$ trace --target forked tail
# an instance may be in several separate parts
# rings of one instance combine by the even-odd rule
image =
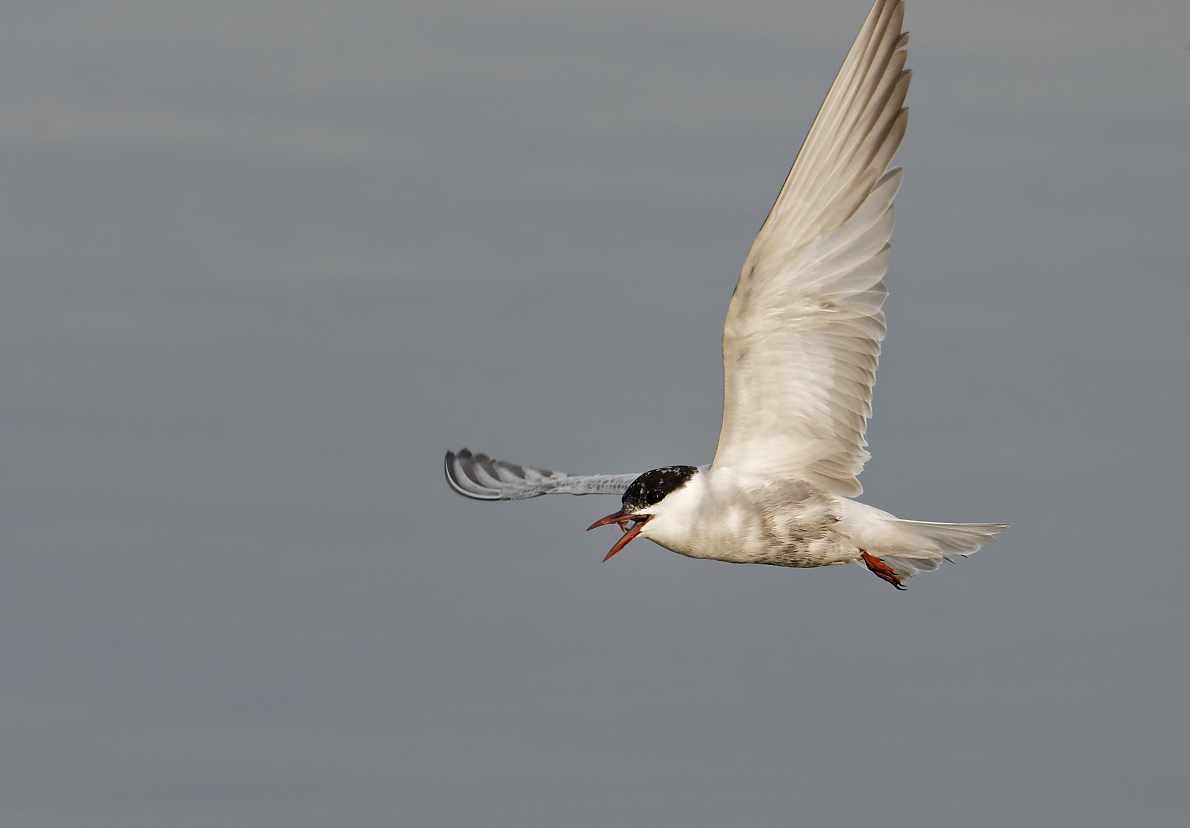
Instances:
[[[966,524],[936,523],[895,519],[890,521],[898,538],[894,549],[880,554],[879,558],[902,580],[912,577],[921,571],[934,571],[944,559],[953,561],[953,555],[967,556],[994,539],[995,535],[1007,528],[1010,524]]]

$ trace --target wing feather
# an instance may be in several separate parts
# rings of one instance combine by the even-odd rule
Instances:
[[[885,171],[903,136],[908,116],[903,104],[912,73],[904,69],[908,34],[902,33],[903,1],[876,0],[816,119],[774,205],[744,263],[724,328],[724,420],[713,467],[728,467],[743,475],[763,477],[798,475],[813,479],[837,494],[852,496],[862,490],[856,478],[869,455],[864,446],[874,376],[886,328],[882,309],[894,219],[893,201],[901,181],[901,170]]]
[[[469,498],[484,500],[520,500],[547,494],[623,494],[639,474],[577,476],[495,460],[484,454],[474,454],[465,448],[457,453],[448,451],[445,457],[445,472],[447,481],[454,491]]]

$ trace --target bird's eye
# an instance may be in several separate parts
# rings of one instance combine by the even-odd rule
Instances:
[[[654,490],[647,493],[646,498],[648,505],[655,505],[665,498],[662,492]]]

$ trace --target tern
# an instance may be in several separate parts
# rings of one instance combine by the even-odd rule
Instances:
[[[637,474],[578,476],[499,461],[465,450],[445,454],[445,474],[450,486],[461,495],[480,500],[516,500],[547,494],[622,494],[622,508],[587,528],[618,524],[623,532],[604,561],[639,536],[690,558],[791,567],[813,567],[858,563],[901,590],[906,579],[977,550],[1009,525],[912,522],[851,499],[863,491],[857,478],[869,456],[865,436],[875,372],[886,327],[882,309],[901,168],[887,168],[906,131],[907,109],[903,106],[912,73],[905,69],[908,34],[901,31],[904,11],[902,0],[876,0],[817,116],[773,206],[749,252],[728,309],[723,333],[724,399],[721,432],[712,464],[668,466]]]

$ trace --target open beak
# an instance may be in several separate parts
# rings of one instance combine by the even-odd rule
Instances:
[[[655,516],[651,514],[641,515],[631,514],[620,511],[607,516],[593,523],[587,530],[588,531],[597,527],[614,523],[619,524],[624,533],[608,553],[603,560],[607,560],[622,549],[638,535],[648,521]],[[632,521],[632,525],[629,529],[625,524]]]

